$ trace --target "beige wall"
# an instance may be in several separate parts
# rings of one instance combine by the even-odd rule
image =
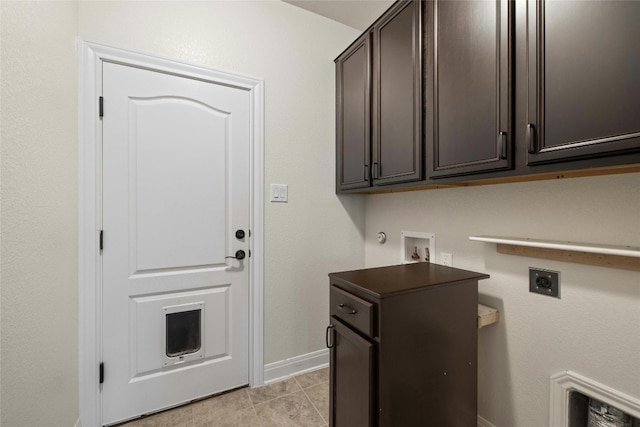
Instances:
[[[328,272],[364,265],[364,199],[334,195],[334,83],[333,60],[357,35],[358,31],[279,1],[139,2],[15,2],[2,0],[2,316],[1,425],[6,426],[72,426],[78,417],[77,270],[77,132],[76,105],[77,87],[75,37],[227,71],[265,79],[265,191],[270,183],[289,183],[289,204],[265,204],[265,364],[323,349],[328,307]]]
[[[1,1],[1,59],[2,79],[0,95],[2,104],[1,121],[2,165],[1,258],[2,279],[1,358],[1,423],[4,427],[43,426],[72,426],[77,418],[78,381],[77,308],[77,133],[75,37],[77,33],[77,5],[71,2],[40,2],[34,3]]]
[[[499,309],[502,317],[499,324],[479,330],[479,414],[498,427],[548,426],[550,375],[565,370],[571,370],[636,397],[640,396],[640,276],[637,272],[498,254],[493,244],[468,241],[468,235],[494,235],[633,246],[640,247],[640,174],[523,183],[369,196],[366,203],[366,265],[375,266],[396,263],[400,260],[400,231],[423,231],[436,233],[436,254],[431,257],[436,263],[441,252],[452,253],[454,267],[489,273],[492,277],[479,283],[479,300]],[[528,292],[528,270],[529,266],[561,271],[561,300]],[[388,242],[382,246],[375,240],[378,231],[386,231]]]
[[[109,2],[81,2],[79,10],[80,36],[88,40],[166,57],[213,68],[254,76],[265,80],[265,195],[271,182],[289,184],[289,204],[265,204],[265,363],[279,361],[323,348],[328,309],[328,272],[364,265],[363,237],[364,219],[361,201],[350,198],[339,199],[334,193],[334,75],[333,60],[359,33],[355,30],[279,1],[183,2]]]

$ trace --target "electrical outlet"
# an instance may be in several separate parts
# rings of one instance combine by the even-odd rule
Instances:
[[[560,298],[560,281],[559,283],[560,272],[529,267],[529,280],[530,292],[537,293],[548,296]]]
[[[440,264],[444,266],[447,266],[452,267],[452,254],[450,253],[441,253],[440,256]]]

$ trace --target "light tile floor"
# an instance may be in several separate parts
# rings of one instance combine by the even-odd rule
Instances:
[[[120,425],[119,427],[269,427],[320,427],[328,425],[329,409],[329,398],[328,367],[262,387],[241,389],[199,401],[167,411],[137,419]]]

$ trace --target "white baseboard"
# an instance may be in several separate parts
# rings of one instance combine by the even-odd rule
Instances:
[[[264,384],[270,384],[297,375],[307,372],[327,367],[329,363],[329,349],[323,349],[314,352],[302,355],[276,362],[265,365],[264,370]]]
[[[479,415],[478,414],[477,421],[477,427],[497,427]]]

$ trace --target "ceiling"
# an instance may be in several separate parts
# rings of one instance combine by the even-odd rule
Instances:
[[[362,31],[371,25],[395,0],[282,0],[288,3],[339,22],[356,29]]]

